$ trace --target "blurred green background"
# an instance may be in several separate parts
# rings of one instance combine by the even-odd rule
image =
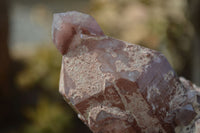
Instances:
[[[156,0],[42,0],[1,0],[0,3],[0,133],[90,133],[89,129],[78,119],[76,114],[72,110],[64,101],[62,97],[58,92],[59,75],[61,63],[61,56],[52,43],[51,32],[52,17],[53,13],[63,12],[75,10],[90,14],[94,17],[107,35],[133,43],[161,51],[167,58],[174,69],[175,69],[179,76],[183,76],[200,86],[200,0],[170,0],[166,1]]]

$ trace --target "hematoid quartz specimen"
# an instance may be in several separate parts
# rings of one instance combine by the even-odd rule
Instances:
[[[200,97],[199,88],[186,79],[178,77],[164,56],[156,51],[109,37],[105,35],[95,20],[91,16],[78,12],[72,11],[70,12],[54,14],[52,30],[53,41],[57,48],[62,53],[62,66],[61,68],[59,90],[68,103],[72,106],[77,113],[79,118],[95,133],[199,133],[200,129]]]

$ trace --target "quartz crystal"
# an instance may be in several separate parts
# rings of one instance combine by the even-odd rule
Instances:
[[[93,17],[89,15],[74,11],[54,14],[52,30],[53,42],[62,55],[62,64],[60,76],[59,91],[77,113],[79,118],[95,133],[176,133],[196,132],[198,128],[194,126],[199,125],[199,102],[200,96],[197,87],[185,79],[178,77],[164,56],[160,53],[156,51],[110,37],[105,35]]]

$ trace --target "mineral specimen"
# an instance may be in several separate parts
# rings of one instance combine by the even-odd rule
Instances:
[[[199,110],[199,102],[200,96],[197,87],[183,78],[179,78],[173,70],[164,56],[158,52],[138,45],[132,44],[109,37],[105,35],[95,20],[89,15],[73,11],[65,13],[59,13],[54,15],[52,30],[53,41],[57,48],[63,56],[60,77],[60,83],[59,90],[66,100],[74,109],[78,113],[78,117],[95,133],[179,133],[194,132],[198,130],[199,120],[200,115]]]

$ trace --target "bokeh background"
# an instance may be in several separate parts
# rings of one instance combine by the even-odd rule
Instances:
[[[0,133],[90,133],[89,129],[78,119],[76,114],[71,109],[64,101],[58,91],[58,85],[61,62],[61,56],[57,51],[52,42],[51,31],[52,17],[53,13],[63,12],[75,10],[90,14],[95,18],[106,34],[110,36],[157,50],[162,52],[167,58],[172,66],[176,71],[179,76],[183,76],[200,86],[200,0],[169,0],[165,1],[161,0],[9,0],[0,0]]]

